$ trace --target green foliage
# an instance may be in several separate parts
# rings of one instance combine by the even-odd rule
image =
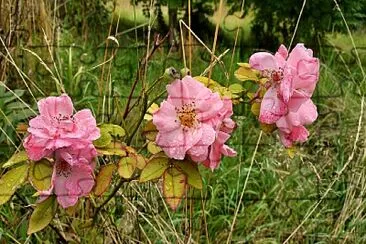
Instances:
[[[246,12],[253,11],[255,16],[252,26],[252,33],[255,40],[255,45],[261,48],[267,48],[274,50],[278,47],[280,43],[284,43],[288,45],[294,32],[297,20],[302,7],[302,1],[295,2],[291,0],[277,1],[250,0],[245,2]],[[313,46],[318,44],[318,40],[323,40],[327,31],[344,30],[343,21],[338,11],[335,10],[335,5],[333,1],[321,0],[313,0],[306,3],[296,35],[294,43],[301,42],[306,42],[308,46]],[[357,1],[347,0],[342,1],[338,1],[341,8],[348,22],[352,28],[361,27],[366,19],[365,8],[366,10],[366,0]],[[232,3],[231,12],[238,9],[242,1],[228,1]]]
[[[39,231],[45,228],[52,220],[55,214],[57,209],[57,205],[56,198],[55,196],[51,196],[45,200],[37,204],[30,218],[29,223],[28,232],[27,230],[28,235]]]
[[[112,164],[105,165],[100,168],[99,173],[96,178],[96,183],[94,189],[94,193],[96,196],[100,196],[107,190],[110,185],[112,178],[113,174],[116,169],[117,168],[115,164],[111,163]]]
[[[0,179],[0,205],[1,205],[7,202],[15,192],[18,187],[26,180],[28,173],[29,164],[24,164],[20,166],[12,169],[5,173]]]
[[[185,174],[183,172],[176,168],[169,168],[164,172],[163,179],[163,188],[164,198],[165,200],[173,210],[176,210],[182,200],[183,197],[185,192],[186,186],[186,182],[187,178]]]
[[[24,94],[24,90],[17,89],[12,92],[6,91],[4,87],[0,85],[0,125],[1,129],[0,134],[0,144],[5,142],[10,145],[14,142],[14,143],[18,141],[16,134],[16,126],[19,122],[23,121],[33,115],[35,114],[30,110],[28,105],[21,102],[19,100],[17,97],[21,98]]]
[[[32,161],[30,164],[29,174],[28,179],[32,186],[39,191],[44,191],[49,189],[51,185],[52,174],[53,172],[53,166],[51,162],[46,159],[42,159],[42,160],[36,162]]]
[[[19,163],[23,162],[28,160],[28,156],[25,151],[19,151],[12,155],[10,159],[5,163],[2,166],[2,168],[7,168]]]
[[[67,1],[63,4],[62,4],[60,9],[61,17],[63,20],[64,28],[69,29],[74,29],[76,33],[80,33],[86,38],[89,34],[95,36],[104,33],[106,34],[105,30],[109,23],[109,19],[111,8],[113,8],[114,0],[95,0],[91,1],[85,0],[74,0],[72,1]]]

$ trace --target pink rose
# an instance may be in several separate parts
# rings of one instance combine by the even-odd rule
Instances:
[[[156,139],[156,143],[160,146],[169,157],[180,160],[184,159],[188,151],[200,154],[205,153],[210,145],[214,142],[216,133],[214,128],[207,122],[216,116],[223,106],[223,102],[217,93],[213,93],[201,83],[189,76],[185,76],[182,80],[176,80],[171,84],[167,86],[168,96],[167,100],[162,102],[160,107],[153,115],[153,121],[159,132]]]
[[[311,49],[306,49],[303,44],[297,44],[290,54],[282,44],[275,55],[264,52],[260,52],[253,54],[250,58],[249,62],[252,68],[259,70],[263,76],[268,78],[266,85],[267,90],[262,100],[260,110],[259,121],[266,124],[276,124],[280,131],[281,140],[286,147],[291,147],[293,142],[303,142],[307,140],[308,132],[304,126],[310,124],[316,120],[318,114],[316,107],[310,99],[315,89],[319,76],[319,60],[313,57],[313,53]]]
[[[92,142],[100,136],[99,128],[97,128],[95,119],[92,115],[90,109],[85,109],[73,114],[73,105],[70,97],[65,94],[58,97],[50,97],[43,99],[38,102],[39,113],[41,114],[30,120],[28,131],[30,134],[25,140],[23,144],[30,159],[37,161],[44,157],[49,156],[57,149],[65,147],[79,147]]]
[[[57,200],[60,205],[65,208],[75,205],[80,197],[88,195],[94,186],[94,180],[93,171],[94,167],[93,158],[98,154],[92,144],[88,144],[82,149],[68,148],[64,148],[56,150],[55,155],[55,160],[50,189],[46,191],[40,192],[41,200],[43,200],[53,193],[57,196]]]

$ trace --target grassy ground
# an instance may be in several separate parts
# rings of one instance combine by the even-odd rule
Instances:
[[[184,202],[176,212],[169,211],[163,200],[157,183],[142,184],[132,183],[122,188],[118,197],[109,204],[96,228],[90,228],[90,202],[86,200],[79,204],[77,213],[66,213],[61,209],[53,224],[70,239],[87,243],[112,242],[136,242],[140,240],[160,243],[203,242],[224,243],[231,234],[233,242],[281,243],[294,233],[290,242],[299,243],[308,242],[331,243],[335,242],[356,243],[366,242],[365,205],[366,173],[364,168],[365,158],[365,127],[363,123],[359,124],[360,119],[365,119],[361,102],[362,98],[360,88],[365,81],[354,52],[348,35],[334,34],[328,37],[342,52],[335,48],[323,48],[319,54],[321,62],[321,74],[314,100],[318,107],[319,119],[309,127],[311,135],[309,141],[298,148],[297,154],[292,160],[280,143],[277,135],[262,135],[248,104],[243,103],[235,107],[235,119],[239,125],[229,143],[238,151],[238,158],[224,159],[219,169],[213,172],[201,167],[204,180],[204,188],[202,192],[196,190],[186,193],[193,197]],[[65,33],[64,43],[76,42],[75,47],[62,47],[55,49],[57,67],[68,92],[75,102],[77,109],[88,107],[94,111],[99,122],[109,120],[116,123],[119,118],[119,108],[123,106],[135,75],[138,60],[144,53],[146,47],[135,47],[145,41],[142,36],[136,41],[133,35],[123,35],[117,38],[120,44],[113,63],[94,68],[102,62],[105,54],[104,42],[96,48],[81,40]],[[0,238],[6,242],[55,242],[57,236],[50,227],[31,237],[26,236],[27,223],[31,210],[26,206],[36,200],[30,187],[20,189],[11,203],[0,207]],[[31,53],[23,50],[20,66],[46,95],[58,92],[48,72]],[[162,75],[166,67],[175,66],[178,70],[184,66],[180,52],[170,52],[165,48],[160,48],[150,63],[146,80],[150,83]],[[224,67],[216,66],[213,72],[213,79],[224,84],[237,82],[233,75],[237,61],[245,62],[253,50],[237,47],[232,60],[230,51],[223,59]],[[192,57],[192,73],[197,76],[209,65],[210,55],[203,47],[194,47]],[[110,109],[98,110],[98,103],[102,98],[98,92],[98,82],[109,83],[112,90],[105,89],[112,95]],[[47,48],[33,49],[52,64]],[[354,36],[357,45],[363,45],[363,33],[359,32]],[[14,148],[7,146],[1,153],[7,157]],[[126,122],[127,130],[134,122],[134,115]],[[125,16],[134,9],[123,8],[121,16]],[[26,100],[34,105],[29,93],[25,93]],[[142,144],[141,137],[137,137],[132,144]],[[216,53],[222,53],[227,47],[220,46]],[[44,96],[33,88],[36,97]],[[361,61],[366,60],[361,51]],[[229,80],[224,76],[226,71],[229,75]],[[99,198],[91,200],[100,202]]]

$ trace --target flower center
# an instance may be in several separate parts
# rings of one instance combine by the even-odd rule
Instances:
[[[54,117],[51,117],[59,123],[67,121],[71,121],[73,124],[75,121],[75,120],[73,116],[74,115],[66,115],[58,114],[58,116],[52,116]]]
[[[197,116],[194,102],[188,104],[184,104],[180,109],[176,108],[176,111],[179,119],[181,123],[184,127],[192,128],[193,127],[198,123],[197,118]]]
[[[267,70],[263,70],[262,76],[268,78],[271,83],[275,85],[280,83],[282,80],[284,76],[283,72],[283,68],[280,67],[278,70],[273,70],[271,69]]]
[[[60,160],[62,161],[57,162],[56,167],[56,174],[59,176],[63,176],[67,178],[71,175],[71,165],[65,161],[64,160]]]

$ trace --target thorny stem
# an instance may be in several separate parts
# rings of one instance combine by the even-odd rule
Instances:
[[[120,188],[125,182],[130,182],[139,178],[139,175],[137,175],[129,179],[121,178],[120,179],[118,183],[113,189],[110,195],[105,199],[103,203],[96,208],[93,219],[93,222],[94,224],[97,219],[98,214],[103,207],[113,198]]]
[[[141,124],[143,119],[146,112],[149,107],[147,103],[147,98],[148,98],[146,94],[144,94],[143,97],[143,108],[142,110],[139,118],[134,129],[128,138],[126,142],[129,146],[130,145],[133,138]]]
[[[161,39],[160,40],[160,35],[156,35],[154,39],[154,42],[153,47],[149,54],[144,58],[143,58],[139,61],[138,68],[136,75],[136,78],[132,86],[127,102],[125,110],[123,115],[123,119],[126,119],[127,116],[130,111],[130,105],[134,91],[135,91],[138,81],[140,80],[143,75],[145,70],[146,70],[148,62],[151,58],[155,52],[167,38],[169,36],[169,32]]]

